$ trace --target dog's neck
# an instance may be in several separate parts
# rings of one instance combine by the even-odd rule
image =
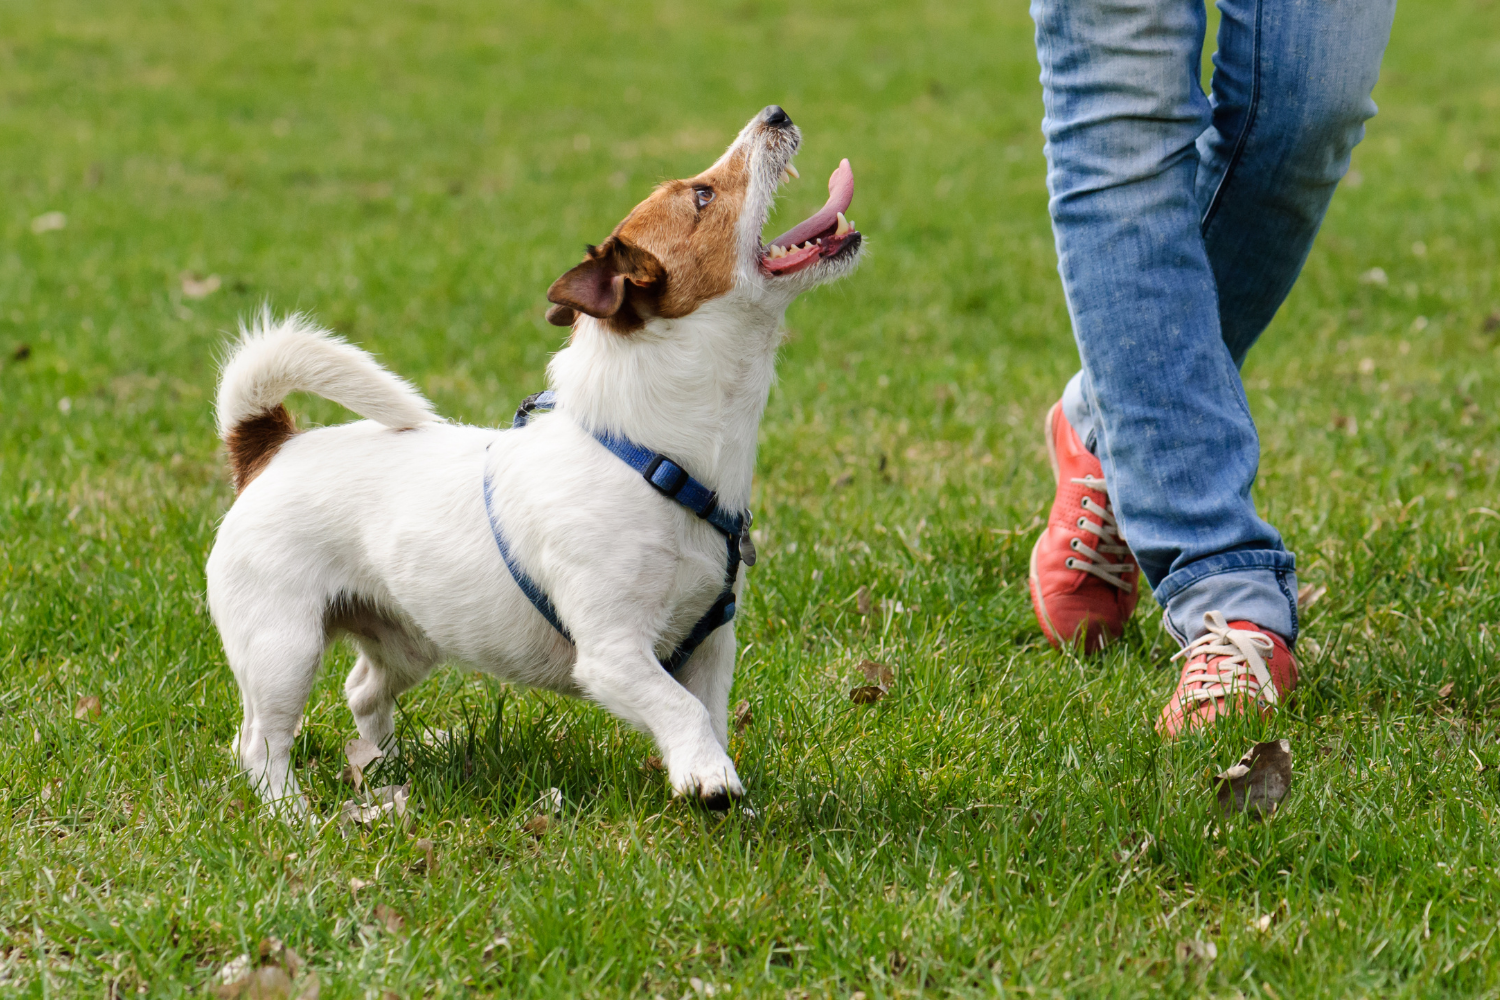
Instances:
[[[718,493],[720,506],[737,511],[749,507],[759,425],[772,383],[783,308],[765,308],[733,293],[707,303],[680,320],[651,319],[642,330],[624,334],[613,332],[594,319],[580,315],[568,347],[556,354],[548,368],[549,382],[557,397],[557,410],[571,416],[587,430],[615,433],[683,464],[690,474]]]

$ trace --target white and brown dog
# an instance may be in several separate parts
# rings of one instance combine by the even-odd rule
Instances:
[[[573,327],[569,343],[548,365],[554,410],[504,431],[445,423],[417,391],[362,352],[294,317],[276,323],[265,313],[242,337],[223,368],[216,414],[239,496],[225,517],[206,567],[209,604],[243,697],[243,719],[234,748],[261,796],[295,814],[307,809],[289,764],[292,740],[327,643],[340,634],[350,636],[360,652],[345,690],[360,736],[381,745],[393,735],[393,700],[443,662],[464,663],[507,680],[589,698],[653,735],[674,789],[720,808],[744,792],[727,748],[727,704],[735,661],[734,626],[713,627],[672,675],[662,665],[743,583],[733,537],[750,499],[758,427],[771,385],[783,313],[798,294],[855,268],[863,238],[844,218],[854,183],[846,160],[833,174],[825,207],[767,247],[760,238],[780,182],[788,178],[801,135],[783,110],[772,105],[750,122],[716,164],[696,177],[662,184],[549,290],[549,321]],[[318,393],[368,419],[299,433],[282,402],[297,390]],[[619,441],[692,476],[696,502],[670,496],[677,484],[622,460]]]

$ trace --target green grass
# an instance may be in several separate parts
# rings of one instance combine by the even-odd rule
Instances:
[[[325,996],[685,996],[696,978],[734,996],[1500,996],[1500,682],[1500,443],[1500,193],[1500,63],[1495,0],[1414,0],[1401,6],[1371,128],[1296,290],[1244,371],[1265,448],[1257,499],[1326,597],[1309,611],[1301,701],[1269,727],[1243,723],[1163,747],[1149,727],[1175,676],[1154,606],[1108,656],[1085,662],[1045,647],[1025,597],[1026,552],[1050,496],[1038,420],[1075,364],[1047,224],[1032,32],[1022,4],[563,3],[11,3],[0,6],[0,724],[0,994],[32,997],[204,995],[216,970],[269,935],[283,938],[319,972]],[[759,818],[712,816],[671,799],[645,740],[592,707],[446,670],[404,699],[399,718],[410,756],[375,780],[412,780],[417,811],[409,831],[307,835],[257,812],[227,753],[239,699],[204,607],[202,565],[230,496],[211,427],[210,395],[226,332],[261,302],[305,309],[411,376],[448,416],[497,425],[541,379],[560,332],[542,322],[545,288],[659,179],[701,170],[753,111],[774,100],[804,127],[803,172],[781,219],[821,204],[822,178],[845,155],[860,178],[853,214],[871,241],[862,272],[797,304],[764,428],[755,507],[765,537],[739,621],[742,656],[735,692],[754,714],[731,748]],[[1293,740],[1297,776],[1283,813],[1270,824],[1215,824],[1207,776],[1266,734]],[[340,749],[354,731],[338,690],[351,655],[333,651],[295,756],[321,813],[338,810]],[[866,655],[897,667],[892,696],[871,707],[847,699]],[[520,829],[545,788],[563,790],[561,821],[539,838]],[[207,298],[184,298],[182,272],[223,280]],[[1179,941],[1214,942],[1212,965],[1178,959]],[[304,419],[346,420],[330,403],[297,400]],[[419,837],[435,841],[437,873],[414,871]],[[862,620],[852,595],[863,585],[886,603]],[[437,748],[415,742],[428,725],[458,734]],[[33,233],[33,218],[63,211],[65,228]],[[101,698],[98,720],[75,721],[76,701]]]

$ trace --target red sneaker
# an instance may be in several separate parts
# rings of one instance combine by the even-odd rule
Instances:
[[[1049,641],[1058,648],[1082,638],[1084,651],[1095,652],[1110,640],[1118,638],[1137,603],[1138,564],[1118,532],[1117,522],[1111,511],[1100,462],[1085,447],[1064,416],[1060,402],[1051,408],[1045,422],[1046,441],[1057,489],[1047,526],[1031,552],[1029,579],[1031,597],[1038,622]]]
[[[1266,719],[1297,686],[1298,666],[1283,638],[1247,621],[1226,622],[1221,612],[1213,611],[1203,616],[1208,631],[1175,656],[1187,658],[1176,691],[1155,724],[1163,738],[1174,738],[1191,729],[1209,725],[1220,717],[1256,707]]]

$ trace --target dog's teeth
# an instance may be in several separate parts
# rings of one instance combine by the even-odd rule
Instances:
[[[791,177],[799,179],[800,175],[794,165],[788,163],[785,168],[784,173],[790,174]]]
[[[841,237],[848,233],[853,228],[851,223],[845,217],[842,212],[837,213],[837,226],[835,234],[836,237]]]
[[[778,245],[773,245],[769,248],[768,255],[769,259],[778,259],[787,255],[787,251]]]
[[[780,175],[779,181],[783,184],[790,182],[790,178],[789,172],[784,168]]]
[[[819,238],[815,240],[816,245],[821,247],[823,243],[823,239]]]

